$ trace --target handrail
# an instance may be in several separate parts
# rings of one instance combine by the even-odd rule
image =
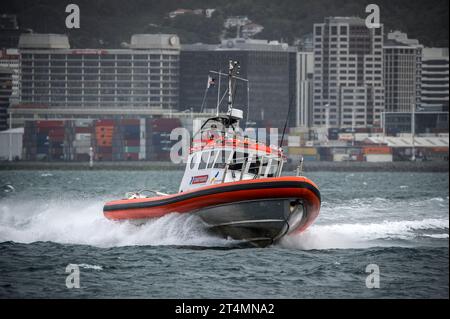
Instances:
[[[224,184],[226,177],[228,171],[229,163],[226,163],[223,176],[222,180],[222,184],[223,182]]]

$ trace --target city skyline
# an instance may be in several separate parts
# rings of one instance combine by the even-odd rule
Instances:
[[[163,108],[182,111],[189,109],[199,110],[202,97],[204,77],[209,70],[200,68],[201,63],[189,61],[187,53],[191,51],[195,54],[221,52],[271,52],[275,50],[297,52],[297,57],[288,59],[291,63],[284,72],[291,75],[282,82],[291,83],[284,96],[294,97],[296,111],[289,125],[337,127],[382,127],[382,112],[409,112],[411,96],[415,98],[417,111],[448,112],[448,97],[444,96],[448,81],[444,78],[439,82],[439,99],[430,104],[421,105],[421,79],[422,45],[416,40],[407,44],[407,35],[398,31],[385,34],[381,28],[375,41],[370,46],[376,50],[378,56],[361,56],[365,62],[351,63],[359,56],[349,56],[349,43],[355,49],[358,45],[350,34],[346,37],[338,37],[345,42],[327,43],[327,54],[337,54],[331,60],[350,59],[332,63],[327,78],[335,79],[328,92],[322,92],[322,85],[329,87],[327,82],[321,82],[319,73],[331,62],[318,61],[324,52],[317,48],[322,42],[316,43],[321,37],[313,36],[314,44],[306,51],[293,47],[283,47],[282,43],[251,39],[225,40],[219,45],[179,45],[179,39],[174,35],[175,46],[169,43],[170,34],[165,41],[172,51],[177,61],[150,61],[152,55],[148,55],[135,43],[138,36],[132,36],[130,49],[71,49],[68,37],[64,35],[26,34],[21,35],[19,72],[15,64],[15,74],[20,73],[20,98],[13,93],[12,104],[24,105],[42,102],[51,106],[91,107],[95,109],[103,105],[108,107],[129,106],[135,108]],[[245,108],[247,103],[255,107],[254,112],[258,114],[251,120],[264,120],[265,115],[273,119],[270,109],[287,109],[290,99],[277,101],[265,111],[263,101],[270,99],[266,89],[254,96],[264,96],[259,101],[247,96],[246,88],[242,87],[238,96]],[[404,91],[405,85],[396,86],[404,90],[394,89],[391,76],[397,74],[390,59],[392,50],[412,50],[411,45],[415,48],[411,59],[403,62],[402,70],[409,65],[411,74],[403,74],[400,78],[411,84],[409,91]],[[306,53],[313,53],[314,63],[309,58],[307,67],[315,73],[315,79],[306,80],[299,67],[303,62],[301,56]],[[50,60],[35,61],[33,65],[34,79],[30,73],[32,60],[29,52],[40,53]],[[351,21],[365,29],[363,18],[337,18],[344,22]],[[446,72],[445,49],[433,49],[439,51],[442,58],[440,72]],[[348,88],[337,92],[336,87],[345,76],[352,82],[343,82]],[[218,67],[232,57],[225,54],[213,63]],[[255,82],[254,91],[265,84],[258,85],[258,80],[263,75],[256,73],[251,76]],[[46,80],[35,82],[45,66]],[[179,65],[192,65],[196,67],[190,67],[188,74],[180,69]],[[168,70],[160,69],[158,63],[172,65]],[[278,85],[281,81],[275,79],[271,82],[267,78],[267,85]],[[209,94],[206,101],[215,103],[215,95]],[[184,89],[185,84],[194,85],[198,90]],[[187,59],[185,63],[178,62],[179,54]],[[132,73],[122,74],[126,67],[131,67]],[[428,88],[428,96],[434,97],[433,88]],[[195,74],[195,81],[183,78]],[[427,77],[433,77],[433,70],[428,70]],[[165,84],[163,78],[174,77]],[[69,57],[81,60],[68,62]],[[145,61],[137,61],[145,55]],[[14,87],[18,87],[16,75]],[[388,102],[384,108],[384,96]],[[50,61],[58,56],[59,61]],[[428,60],[434,63],[432,55]],[[138,64],[143,65],[145,69],[139,68]],[[308,90],[307,101],[304,94]],[[384,83],[388,85],[385,93]],[[128,87],[122,87],[128,81]],[[254,70],[262,69],[261,65]],[[49,55],[52,51],[57,55]],[[125,75],[128,80],[123,82]],[[193,96],[188,99],[186,94]],[[277,120],[282,121],[283,115]],[[434,52],[430,49],[424,52]]]
[[[215,43],[185,43],[177,33],[133,33],[120,48],[108,47],[104,44],[87,48],[73,47],[71,34],[36,33],[20,27],[13,15],[4,16],[3,30],[13,29],[17,32],[6,32],[6,44],[17,39],[17,48],[3,48],[0,64],[12,72],[6,74],[12,89],[2,91],[8,96],[0,107],[2,129],[25,127],[24,138],[27,158],[34,159],[35,153],[54,158],[53,151],[67,159],[83,158],[87,153],[87,145],[93,145],[102,158],[111,160],[165,158],[170,132],[152,132],[151,125],[160,126],[158,118],[176,118],[181,126],[190,128],[189,119],[195,115],[204,117],[227,108],[225,79],[215,73],[226,69],[229,60],[241,62],[240,76],[246,81],[237,81],[233,91],[234,105],[244,111],[243,128],[272,128],[281,132],[286,124],[290,138],[286,145],[290,159],[299,160],[298,154],[316,154],[310,158],[334,158],[329,149],[319,156],[319,151],[297,150],[298,147],[347,147],[370,142],[367,138],[377,138],[381,135],[400,139],[403,134],[435,134],[448,134],[448,48],[428,48],[401,30],[387,31],[384,23],[370,22],[370,17],[340,16],[326,16],[312,25],[312,33],[305,34],[291,45],[283,41],[254,38],[265,28],[261,25],[244,39],[241,32],[224,33],[222,40]],[[62,124],[66,132],[64,142],[49,143],[51,134],[38,142],[31,138],[33,130],[41,130],[34,122],[56,121],[55,128],[62,137]],[[122,119],[142,124],[132,130],[140,130],[140,139],[132,140],[133,147],[121,142]],[[180,10],[170,12],[168,19],[175,20],[183,16],[196,16],[211,20],[217,10]],[[225,19],[224,28],[249,25],[245,32],[252,31],[254,21],[245,16],[232,16]],[[90,132],[103,121],[109,122],[107,137],[116,141],[107,146],[97,143],[104,138]],[[88,128],[77,128],[77,120],[88,120]],[[397,140],[382,142],[394,146]],[[68,130],[87,132],[68,134]],[[151,155],[151,150],[165,155]],[[73,150],[83,152],[81,157]]]

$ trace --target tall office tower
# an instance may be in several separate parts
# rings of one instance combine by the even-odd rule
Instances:
[[[381,126],[381,117],[385,107],[384,102],[383,71],[383,26],[376,28],[367,28],[363,19],[355,17],[328,17],[323,23],[314,24],[314,80],[313,103],[313,126],[346,127],[359,127],[368,128]]]
[[[0,88],[0,130],[4,130],[9,127],[8,120],[8,110],[10,105],[17,102],[19,94],[19,55],[17,49],[0,49],[0,68],[2,71],[2,78]]]
[[[421,108],[425,111],[438,111],[448,112],[449,108],[449,52],[448,48],[423,48],[422,65],[422,88],[421,86],[422,93]]]
[[[313,52],[298,52],[297,57],[297,95],[296,121],[295,126],[307,128],[311,126],[312,120],[312,97],[313,87],[314,65],[314,57]]]
[[[244,110],[250,121],[263,121],[274,127],[283,128],[290,102],[294,110],[296,101],[296,48],[275,41],[271,42],[264,40],[242,39],[228,39],[217,45],[196,44],[192,45],[183,45],[181,49],[180,76],[180,110],[192,109],[199,111],[203,105],[203,109],[216,109],[218,96],[222,97],[226,89],[226,77],[221,78],[220,91],[218,95],[219,83],[217,75],[208,72],[212,70],[227,72],[228,60],[235,60],[240,62],[240,76],[249,80],[249,88],[245,82],[238,81],[233,93],[236,97],[235,106]],[[206,91],[208,74],[215,78],[215,86]],[[220,106],[221,113],[226,111],[226,100],[223,100]],[[295,125],[294,111],[291,111],[290,125]]]
[[[388,33],[387,38],[384,44],[384,69],[385,103],[387,112],[410,112],[413,106],[417,108],[420,104],[421,96],[422,51],[422,47],[417,40],[412,39],[408,39],[407,35],[398,31]]]
[[[7,112],[9,105],[12,92],[12,75],[13,71],[9,68],[5,68],[0,66],[0,131],[8,129],[8,116]]]

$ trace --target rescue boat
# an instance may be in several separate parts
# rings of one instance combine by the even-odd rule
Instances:
[[[237,62],[230,61],[228,76],[228,113],[207,119],[192,140],[184,174],[178,192],[174,194],[165,194],[155,191],[142,191],[128,194],[127,198],[106,203],[103,210],[106,218],[114,220],[128,220],[141,222],[173,213],[182,213],[197,214],[210,231],[217,235],[263,247],[272,244],[287,234],[304,231],[318,216],[321,204],[320,190],[315,183],[300,174],[299,169],[296,176],[282,176],[283,165],[286,160],[281,147],[258,142],[240,134],[239,122],[243,117],[243,111],[233,108],[232,81],[236,79]]]

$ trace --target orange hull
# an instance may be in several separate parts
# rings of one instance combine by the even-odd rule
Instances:
[[[104,209],[104,215],[108,218],[114,220],[140,219],[157,218],[173,212],[182,213],[194,213],[212,207],[233,203],[245,202],[263,200],[292,199],[297,199],[301,200],[307,212],[306,220],[296,231],[302,231],[308,227],[315,219],[319,213],[321,201],[320,197],[320,193],[316,185],[308,179],[304,177],[279,177],[275,178],[266,178],[211,185],[184,192],[171,195],[140,199],[128,199],[112,201],[105,204]]]

